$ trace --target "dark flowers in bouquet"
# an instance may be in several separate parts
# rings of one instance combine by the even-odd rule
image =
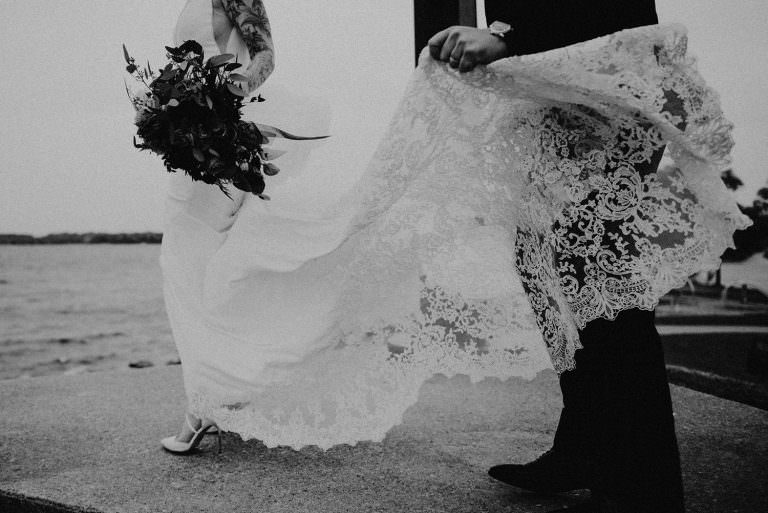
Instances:
[[[218,186],[226,195],[228,184],[266,199],[264,175],[275,175],[279,168],[268,162],[263,146],[268,140],[255,123],[241,120],[241,109],[247,95],[237,84],[248,78],[233,72],[242,65],[232,61],[234,56],[230,54],[217,55],[205,61],[202,46],[191,39],[177,48],[166,47],[169,63],[156,73],[149,64],[144,68],[138,67],[123,45],[127,69],[145,89],[139,93],[127,90],[135,109],[138,140],[134,139],[134,145],[141,150],[149,150],[161,156],[168,172],[183,170],[193,179]],[[259,96],[249,101],[263,101]]]

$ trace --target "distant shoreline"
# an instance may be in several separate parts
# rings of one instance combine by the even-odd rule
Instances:
[[[152,232],[118,233],[89,232],[87,233],[55,233],[37,237],[27,234],[0,234],[0,245],[36,245],[59,244],[159,244],[162,240],[162,233]]]

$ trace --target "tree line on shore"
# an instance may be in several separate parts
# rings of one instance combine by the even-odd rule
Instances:
[[[752,220],[753,225],[745,230],[737,231],[734,235],[734,248],[727,249],[722,259],[727,262],[740,262],[761,251],[768,259],[768,182],[766,185],[758,190],[756,196],[751,205],[739,205],[742,212]],[[722,179],[728,189],[735,191],[739,189],[743,184],[742,180],[737,177],[731,169],[722,172]]]
[[[157,244],[161,242],[163,234],[153,232],[119,233],[87,232],[89,233],[54,233],[39,237],[26,234],[0,234],[0,244],[5,245],[25,245],[48,244],[96,244],[100,243],[113,244],[134,244],[138,243]]]
[[[746,230],[735,232],[734,237],[735,248],[728,249],[722,259],[727,262],[739,262],[758,252],[763,252],[768,259],[768,183],[760,189],[751,206],[740,205],[742,212],[753,220],[753,225]],[[153,232],[119,233],[89,232],[87,233],[54,233],[39,237],[26,234],[0,234],[0,245],[63,244],[94,244],[98,243],[117,244],[131,244],[140,243],[157,244],[162,241],[162,234]],[[723,181],[728,188],[735,191],[744,184],[730,169],[721,174]]]

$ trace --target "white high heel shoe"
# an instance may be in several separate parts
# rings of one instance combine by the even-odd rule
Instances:
[[[192,452],[197,446],[208,431],[215,429],[218,441],[218,453],[221,454],[221,432],[213,421],[207,420],[202,420],[200,427],[196,430],[190,419],[191,416],[188,412],[185,416],[186,424],[192,432],[192,436],[188,442],[182,442],[177,440],[175,435],[160,440],[163,448],[170,452],[178,454],[184,454]]]

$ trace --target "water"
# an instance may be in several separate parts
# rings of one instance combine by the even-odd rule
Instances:
[[[100,370],[127,369],[130,361],[145,360],[161,366],[177,358],[163,304],[161,276],[158,259],[160,247],[155,245],[42,245],[38,246],[0,246],[0,379]]]
[[[128,369],[128,363],[144,360],[154,365],[164,365],[177,359],[164,307],[159,262],[160,245],[78,245],[0,246],[0,379],[8,379],[55,374]],[[752,259],[740,264],[724,264],[723,269],[723,282],[747,282],[768,290],[768,260],[756,254]]]

